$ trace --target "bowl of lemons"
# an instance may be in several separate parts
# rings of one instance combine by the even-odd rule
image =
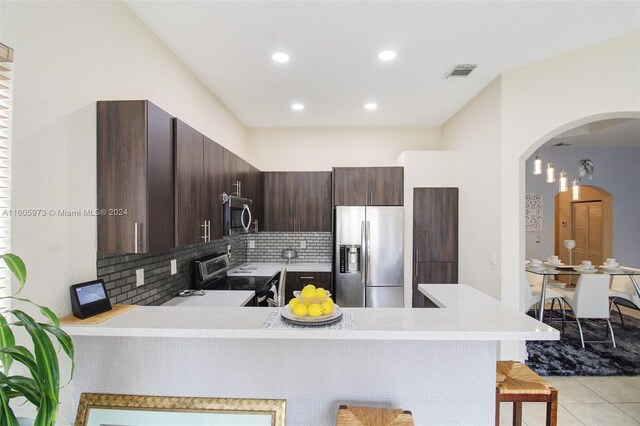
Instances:
[[[312,283],[304,287],[302,291],[294,291],[294,297],[289,302],[287,306],[282,309],[282,316],[291,322],[306,324],[326,324],[338,320],[342,315],[340,308],[334,302],[331,297],[331,293],[321,288],[316,288]]]

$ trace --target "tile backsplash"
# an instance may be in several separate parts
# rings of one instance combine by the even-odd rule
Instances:
[[[331,262],[332,258],[332,232],[259,232],[261,233],[246,235],[247,247],[252,240],[255,244],[255,248],[247,248],[247,262],[265,262],[282,261],[280,254],[282,250],[290,247],[294,249],[298,252],[298,257],[292,262]],[[301,248],[301,242],[306,243],[306,248]]]
[[[194,259],[214,254],[223,253],[227,251],[227,245],[231,245],[231,262],[233,266],[246,262],[247,256],[247,249],[246,236],[235,236],[203,244],[199,244],[183,248],[177,248],[164,253],[156,254],[109,254],[97,253],[97,277],[104,279],[111,302],[119,304],[159,305],[173,298],[178,291],[191,287],[191,266]],[[144,285],[136,288],[136,269],[144,268]],[[170,262],[173,258],[177,260],[177,272],[174,276],[170,274]]]

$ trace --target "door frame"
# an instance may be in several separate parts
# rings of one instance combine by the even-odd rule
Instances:
[[[564,247],[563,243],[565,239],[571,239],[573,226],[573,205],[576,203],[601,201],[603,205],[603,244],[602,251],[604,259],[612,257],[613,249],[613,196],[607,191],[599,187],[588,185],[580,185],[580,200],[572,201],[571,191],[561,192],[555,195],[555,239],[554,250],[563,262],[568,262],[568,251]]]

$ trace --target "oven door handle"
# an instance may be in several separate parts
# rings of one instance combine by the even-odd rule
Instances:
[[[251,224],[251,220],[252,216],[251,217],[251,212],[248,205],[244,203],[243,208],[243,210],[241,214],[241,219],[242,225],[246,233],[248,231]],[[248,214],[249,221],[245,224],[244,217],[245,219],[245,212],[249,213]]]

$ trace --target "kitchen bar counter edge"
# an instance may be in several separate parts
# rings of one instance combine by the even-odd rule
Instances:
[[[496,300],[464,284],[449,285],[436,284],[432,285],[420,285],[420,290],[441,307],[416,309],[402,308],[344,308],[353,313],[353,330],[338,330],[323,328],[263,329],[264,320],[277,308],[201,308],[158,306],[141,306],[120,316],[96,326],[64,326],[64,330],[72,336],[166,337],[181,338],[277,339],[372,340],[416,340],[483,341],[524,340],[559,340],[558,331],[534,319],[505,306]]]

